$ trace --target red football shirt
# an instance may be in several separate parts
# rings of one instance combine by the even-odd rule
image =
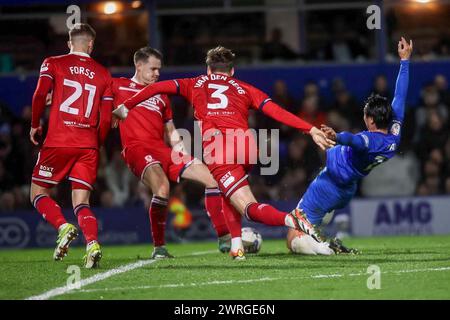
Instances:
[[[156,143],[164,143],[164,124],[171,120],[173,116],[169,98],[165,95],[158,94],[138,104],[134,109],[130,111],[127,118],[119,123],[120,134],[123,147],[129,147],[135,145],[153,145]],[[116,107],[146,86],[127,78],[114,78],[112,89],[114,97],[114,106]]]
[[[248,129],[248,112],[250,108],[257,109],[263,107],[265,103],[271,100],[268,95],[256,88],[244,82],[229,76],[218,74],[212,74],[208,76],[204,75],[194,78],[180,79],[174,80],[179,90],[179,94],[187,98],[193,104],[195,112],[195,117],[202,122],[202,133],[211,128],[216,128],[225,133],[226,129]]]
[[[89,55],[81,53],[72,53],[64,55],[46,58],[41,66],[40,77],[48,77],[52,80],[53,91],[47,135],[43,146],[55,147],[98,148],[98,129],[100,118],[100,108],[101,100],[112,100],[111,85],[111,76],[107,69],[92,59]]]
[[[218,74],[212,74],[209,76],[204,75],[195,78],[179,79],[163,81],[149,85],[128,99],[123,102],[124,106],[129,109],[133,109],[135,105],[157,94],[174,94],[181,95],[188,99],[193,105],[196,118],[202,121],[202,133],[205,138],[206,130],[216,128],[227,134],[227,129],[240,129],[244,130],[248,129],[248,110],[252,108],[261,110],[263,113],[280,122],[303,132],[310,132],[312,125],[287,111],[272,101],[265,93],[246,83],[229,76]]]

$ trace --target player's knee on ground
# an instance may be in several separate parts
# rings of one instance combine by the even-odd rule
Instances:
[[[293,229],[289,228],[288,229],[286,245],[289,250],[292,251],[291,243],[294,238],[296,237],[297,233],[297,231]]]
[[[308,255],[330,255],[334,254],[333,250],[329,248],[328,243],[324,242],[319,243],[310,236],[302,232],[293,229],[289,229],[287,236],[287,247],[292,253]]]
[[[295,230],[291,229],[288,231],[292,231],[291,235],[288,235],[288,247],[289,249],[292,253],[310,255],[315,255],[317,254],[314,249],[312,243],[311,244],[309,240],[310,240],[308,235],[307,235],[302,232]]]

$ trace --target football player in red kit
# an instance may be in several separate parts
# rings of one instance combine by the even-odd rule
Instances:
[[[223,252],[229,251],[231,238],[222,211],[222,198],[216,182],[204,164],[184,152],[183,144],[172,121],[172,110],[167,96],[157,94],[140,103],[129,114],[127,119],[119,122],[120,135],[123,147],[122,156],[131,170],[152,192],[153,196],[149,210],[154,248],[151,258],[158,259],[171,257],[165,246],[165,228],[167,217],[170,181],[179,182],[180,178],[192,180],[205,185],[205,207],[219,238],[219,249]],[[135,73],[132,78],[114,78],[112,89],[114,97],[114,105],[117,106],[148,85],[156,82],[159,78],[162,60],[162,54],[157,50],[147,46],[136,51],[134,55]],[[165,143],[165,135],[171,146]],[[179,161],[174,161],[173,157],[179,157]]]
[[[201,125],[205,162],[219,185],[220,189],[227,199],[224,203],[224,214],[232,238],[230,255],[235,259],[245,259],[241,236],[241,216],[244,215],[250,220],[274,226],[287,226],[305,232],[320,241],[313,226],[300,211],[295,209],[290,213],[281,212],[270,205],[258,203],[254,197],[247,182],[247,174],[251,166],[250,158],[255,158],[256,148],[254,140],[250,137],[246,138],[245,147],[242,151],[242,135],[236,132],[248,132],[248,115],[249,109],[257,109],[276,120],[280,122],[310,134],[314,141],[323,149],[331,146],[335,143],[328,139],[322,131],[288,112],[273,102],[266,94],[254,87],[233,77],[235,55],[228,49],[219,46],[208,51],[206,59],[207,69],[207,74],[194,78],[179,79],[159,82],[148,86],[126,101],[113,112],[116,116],[123,118],[127,116],[128,110],[149,97],[159,94],[177,94],[184,97],[193,104],[196,118],[201,121]],[[223,148],[214,148],[221,144]]]
[[[58,230],[57,246],[54,252],[54,260],[62,260],[67,253],[69,245],[78,234],[77,228],[67,222],[61,211],[60,206],[50,196],[50,189],[66,178],[71,181],[73,210],[87,244],[86,254],[84,262],[86,268],[96,267],[102,255],[98,239],[98,230],[96,218],[89,206],[90,193],[96,180],[98,161],[98,149],[105,139],[111,125],[112,96],[111,87],[112,80],[109,71],[90,57],[95,39],[95,31],[88,24],[76,24],[69,32],[69,54],[46,58],[41,66],[39,79],[32,101],[32,118],[30,138],[33,144],[38,145],[37,136],[42,133],[40,119],[44,111],[47,94],[52,90],[52,100],[47,134],[32,174],[30,197],[32,204],[45,220]]]

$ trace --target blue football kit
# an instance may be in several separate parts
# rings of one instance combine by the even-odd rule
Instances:
[[[407,94],[409,78],[409,60],[402,60],[396,83],[395,94],[392,103],[393,119],[388,128],[388,133],[363,131],[356,134],[352,134],[348,132],[342,132],[336,135],[336,146],[327,150],[327,157],[326,166],[310,185],[297,206],[306,214],[311,223],[319,225],[326,214],[331,211],[345,207],[356,193],[358,181],[369,174],[373,168],[393,157],[397,150],[400,142],[402,122],[404,118],[405,102]]]

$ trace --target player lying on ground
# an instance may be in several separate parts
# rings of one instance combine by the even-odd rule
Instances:
[[[47,135],[39,154],[32,176],[30,198],[33,205],[46,221],[58,230],[57,246],[54,252],[54,260],[62,260],[67,253],[69,245],[78,234],[76,227],[66,222],[59,206],[50,196],[50,189],[67,177],[72,183],[72,201],[74,213],[85,238],[87,245],[84,267],[91,268],[96,266],[101,258],[101,251],[98,243],[96,218],[89,206],[90,194],[96,179],[98,162],[98,149],[105,139],[110,127],[112,106],[111,77],[108,71],[89,56],[93,49],[95,32],[88,24],[77,24],[69,32],[69,54],[46,58],[42,65],[37,86],[32,103],[32,120],[30,134],[30,140],[38,146],[37,137],[42,131],[40,119],[45,108],[46,95],[53,89],[52,101]]]
[[[297,206],[307,217],[310,222],[317,226],[321,224],[323,217],[329,212],[346,206],[355,194],[359,180],[369,174],[374,167],[386,161],[394,156],[400,143],[401,131],[409,80],[409,60],[413,47],[412,41],[408,44],[403,37],[398,43],[398,52],[400,59],[400,68],[396,82],[395,95],[391,105],[387,98],[377,95],[373,95],[368,98],[364,107],[364,121],[368,130],[355,134],[344,132],[338,134],[331,128],[323,126],[322,130],[327,134],[328,138],[336,141],[336,146],[328,150],[326,166],[310,185]],[[300,231],[288,231],[288,246],[292,251],[309,254],[329,254],[334,252],[324,248],[323,244],[313,241]],[[347,250],[338,243],[332,241],[331,246],[337,252]]]
[[[167,209],[170,190],[169,180],[177,182],[182,178],[198,182],[205,186],[205,207],[219,238],[219,250],[227,253],[230,249],[230,235],[222,211],[222,198],[216,182],[205,165],[200,161],[189,156],[184,150],[183,145],[172,120],[172,112],[169,98],[165,95],[158,94],[138,104],[136,108],[130,111],[127,118],[119,123],[120,134],[123,148],[122,155],[129,168],[152,192],[153,196],[149,210],[149,214],[154,247],[152,258],[166,258],[171,256],[165,246],[165,229],[167,217]],[[149,47],[145,47],[136,51],[134,55],[135,73],[132,78],[114,78],[112,89],[114,97],[114,105],[117,106],[148,85],[158,81],[162,64],[162,55],[159,51]],[[176,163],[174,157],[185,160]],[[165,142],[165,135],[170,144],[170,148]]]
[[[230,255],[235,259],[245,259],[241,236],[241,219],[244,214],[250,220],[274,226],[286,226],[300,230],[316,237],[315,229],[299,210],[295,209],[290,213],[282,212],[267,204],[259,204],[251,192],[247,179],[249,171],[253,165],[252,159],[256,159],[256,145],[252,135],[248,132],[248,115],[249,109],[257,109],[276,120],[311,135],[314,141],[323,149],[331,146],[335,143],[327,139],[325,134],[317,128],[288,112],[272,101],[266,94],[254,87],[233,77],[235,55],[228,49],[219,46],[208,51],[206,59],[207,69],[207,75],[191,78],[162,81],[148,86],[126,101],[113,112],[120,118],[125,118],[129,110],[139,103],[157,94],[163,94],[180,95],[186,98],[194,107],[196,119],[201,121],[203,152],[205,162],[227,200],[223,204],[224,215],[232,237]]]

